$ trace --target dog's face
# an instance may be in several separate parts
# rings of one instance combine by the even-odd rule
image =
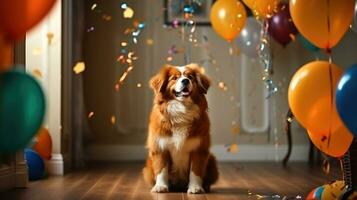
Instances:
[[[170,100],[175,99],[179,101],[186,101],[194,99],[197,99],[198,96],[202,96],[206,94],[209,87],[210,83],[209,79],[202,73],[200,68],[195,64],[191,64],[184,66],[173,66],[167,65],[162,68],[158,74],[153,77],[150,81],[150,86],[155,92],[156,96],[166,100]]]

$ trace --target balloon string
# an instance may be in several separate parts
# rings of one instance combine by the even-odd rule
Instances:
[[[330,117],[329,124],[328,141],[327,148],[329,148],[330,147],[331,135],[333,119],[334,97],[334,91],[333,87],[334,87],[333,81],[332,68],[332,61],[331,50],[329,54],[328,52],[329,59],[329,63],[328,67],[329,69],[329,73],[330,91]]]

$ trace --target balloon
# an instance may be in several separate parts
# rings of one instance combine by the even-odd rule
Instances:
[[[316,188],[311,191],[306,198],[306,200],[321,200],[322,193],[324,189],[324,186],[320,186]]]
[[[342,122],[337,113],[334,100],[335,89],[339,80],[342,75],[342,69],[334,64],[323,61],[315,61],[304,65],[294,75],[290,83],[288,91],[288,99],[291,110],[298,121],[307,129],[315,133],[322,133],[326,134],[332,131],[334,131],[342,125]],[[329,76],[331,71],[331,77]]]
[[[346,190],[345,184],[344,181],[335,181],[335,182],[328,184],[325,185],[322,194],[322,200],[331,200],[336,199],[342,195]]]
[[[49,133],[48,129],[42,127],[38,132],[35,139],[36,140],[34,145],[33,148],[42,158],[47,160],[51,159],[52,149],[52,142],[51,137]]]
[[[354,30],[352,31],[357,32],[357,0],[355,3],[354,12],[353,21],[350,26],[351,28],[351,30]]]
[[[261,27],[260,25],[255,18],[251,17],[250,16],[247,20],[246,24],[241,32],[240,36],[237,38],[236,42],[242,53],[251,58],[256,58],[257,56],[257,47],[260,43],[260,35]]]
[[[42,178],[43,178],[45,169],[44,161],[42,159],[36,152],[30,149],[25,149],[25,158],[28,168],[28,172],[29,180],[38,180]]]
[[[4,35],[0,33],[0,72],[3,71],[7,70],[13,61],[13,51],[12,44],[9,42],[5,40]]]
[[[311,191],[309,191],[311,192],[307,195],[306,200],[316,200],[315,195],[316,189],[318,188],[316,188]]]
[[[304,38],[300,33],[297,37],[306,49],[313,52],[316,52],[320,50],[321,49],[312,44],[305,38]]]
[[[45,107],[45,101],[44,94],[39,84],[35,79],[23,72],[13,70],[8,72],[0,73],[0,152],[15,152],[20,149],[25,147],[36,133],[41,125],[44,117]]]
[[[357,112],[357,64],[355,64],[348,69],[346,71],[343,75],[338,84],[336,92],[336,105],[339,115],[344,123],[351,132],[355,135],[357,135],[357,122],[356,124],[357,116],[356,114]]]
[[[347,128],[342,125],[340,127],[335,130],[331,132],[330,138],[328,140],[328,133],[316,133],[308,130],[308,133],[309,137],[314,145],[321,151],[330,156],[338,158],[343,156],[348,150],[353,140],[353,136],[349,131]]]
[[[293,38],[297,33],[297,29],[292,21],[289,10],[288,4],[283,3],[279,5],[279,11],[269,19],[268,18],[269,27],[268,25],[268,30],[271,36],[279,43],[283,46],[285,47]]]
[[[51,9],[56,1],[57,0],[10,0],[6,1],[2,1],[0,8],[0,32],[6,33],[6,36],[12,39],[19,39],[24,36],[26,32],[40,22]]]
[[[323,49],[330,49],[336,45],[341,39],[351,23],[353,17],[354,9],[354,0],[327,0],[290,0],[290,10],[293,21],[300,33],[311,42],[316,46]]]
[[[243,1],[252,11],[254,15],[263,18],[270,18],[277,10],[280,0],[243,0]]]
[[[210,13],[210,17],[211,23],[214,29],[221,37],[230,42],[236,37],[237,37],[243,28],[245,24],[246,18],[246,12],[244,6],[240,1],[234,0],[219,0],[214,3],[211,9]]]

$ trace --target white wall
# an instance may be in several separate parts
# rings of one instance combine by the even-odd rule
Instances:
[[[42,74],[41,78],[37,76],[37,79],[41,84],[46,95],[46,117],[43,126],[48,128],[53,142],[52,159],[48,163],[50,173],[63,174],[61,148],[61,0],[58,0],[56,4],[48,16],[38,25],[26,35],[26,69],[29,73],[33,73],[36,70]],[[53,34],[53,38],[50,40],[47,34]]]

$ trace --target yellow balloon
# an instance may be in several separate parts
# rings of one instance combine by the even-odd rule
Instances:
[[[352,21],[354,13],[354,8],[355,0],[290,0],[290,11],[292,19],[297,28],[301,34],[316,46],[323,49],[329,49],[335,46],[341,39],[349,27]]]
[[[230,42],[236,37],[237,37],[243,28],[245,24],[246,18],[246,13],[245,9],[243,5],[240,1],[234,0],[219,0],[214,3],[211,9],[210,13],[210,17],[211,23],[214,29],[221,37]]]
[[[277,12],[279,2],[281,1],[279,0],[243,0],[243,1],[252,11],[254,15],[259,17],[266,18],[270,18],[273,14]]]
[[[324,190],[323,190],[321,199],[324,200],[335,200],[339,198],[346,190],[345,184],[344,181],[336,181],[330,184],[325,185]]]
[[[353,140],[353,135],[349,131],[344,125],[339,126],[336,130],[332,130],[330,135],[327,133],[319,133],[308,131],[310,130],[307,131],[310,139],[315,146],[321,151],[330,156],[338,158],[343,156],[348,150]]]
[[[316,133],[328,133],[339,128],[342,124],[342,122],[338,115],[335,103],[335,93],[337,84],[343,72],[341,68],[332,63],[331,64],[325,61],[315,61],[304,65],[295,73],[290,83],[288,91],[288,97],[289,105],[295,117],[306,129]]]

